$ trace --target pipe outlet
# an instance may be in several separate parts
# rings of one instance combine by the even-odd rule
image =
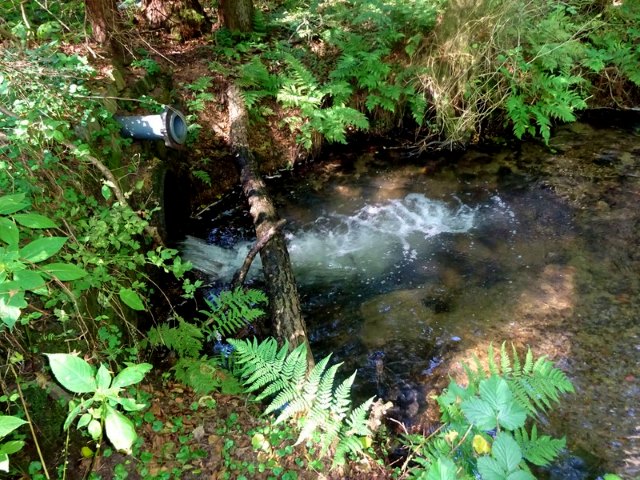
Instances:
[[[175,149],[179,148],[185,143],[187,136],[187,123],[183,114],[174,108],[166,107],[161,114],[150,115],[114,116],[115,120],[121,125],[121,135],[135,139],[150,140],[163,140],[166,146]]]

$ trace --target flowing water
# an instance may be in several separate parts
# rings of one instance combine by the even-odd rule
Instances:
[[[476,355],[485,357],[489,343],[509,342],[549,356],[573,380],[577,391],[544,420],[547,433],[567,437],[572,454],[548,473],[551,478],[595,478],[593,472],[605,469],[633,479],[640,474],[640,208],[640,122],[629,120],[619,129],[579,123],[559,130],[549,148],[529,143],[508,148],[476,149],[454,157],[433,155],[410,159],[399,149],[370,148],[358,154],[335,154],[303,174],[274,181],[281,216],[287,219],[287,237],[315,357],[332,352],[346,373],[358,368],[358,395],[378,395],[397,404],[392,414],[408,424],[420,422],[430,394],[445,386],[447,373],[462,379],[460,363]],[[216,221],[206,220],[192,230],[201,237],[187,237],[184,254],[215,280],[229,279],[248,251],[250,240],[234,215],[219,215]],[[259,264],[251,270],[258,279]]]

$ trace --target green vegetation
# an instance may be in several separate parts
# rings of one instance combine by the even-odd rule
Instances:
[[[565,439],[554,439],[546,435],[539,436],[535,422],[541,412],[547,412],[563,393],[573,392],[573,386],[564,374],[543,357],[535,360],[529,349],[522,364],[514,347],[512,357],[508,354],[503,343],[499,357],[499,363],[495,361],[494,351],[490,347],[488,373],[476,360],[476,371],[465,365],[469,384],[464,387],[452,381],[447,389],[436,399],[440,408],[442,427],[437,434],[428,439],[415,435],[407,436],[405,441],[411,448],[415,461],[421,466],[411,469],[411,478],[431,478],[437,474],[440,479],[473,479],[476,471],[486,480],[497,480],[510,478],[535,479],[526,462],[538,466],[545,466],[551,463],[565,446]]]
[[[173,363],[151,380],[164,384],[175,381],[199,395],[189,409],[215,408],[217,393],[248,394],[268,403],[260,425],[241,433],[231,419],[218,419],[226,478],[250,478],[258,473],[278,478],[297,478],[293,467],[320,471],[347,467],[351,458],[383,466],[385,449],[391,441],[384,429],[375,433],[367,417],[373,398],[353,409],[350,396],[355,373],[335,385],[339,369],[326,357],[309,371],[304,348],[279,347],[274,340],[231,339],[261,319],[266,297],[257,290],[235,289],[198,304],[187,316],[180,313],[173,302],[193,299],[203,282],[193,277],[175,249],[165,246],[151,221],[160,209],[152,175],[157,152],[121,138],[114,114],[120,110],[160,110],[161,102],[126,85],[134,74],[154,83],[169,70],[166,56],[137,48],[129,69],[110,65],[108,52],[93,56],[85,35],[84,2],[19,2],[0,0],[0,355],[7,360],[0,368],[3,413],[0,417],[0,471],[51,479],[56,466],[44,457],[21,385],[39,389],[42,372],[65,388],[58,400],[70,409],[60,429],[68,432],[59,476],[64,479],[73,422],[90,443],[83,456],[107,458],[117,451],[134,454],[142,478],[177,478],[203,456],[183,422],[184,412],[164,422],[156,418],[142,384],[154,353],[168,351]],[[198,149],[199,121],[221,97],[213,92],[220,78],[239,84],[254,126],[278,128],[291,135],[298,152],[315,153],[323,141],[346,143],[355,131],[384,134],[398,127],[415,130],[415,149],[462,146],[490,135],[531,136],[548,143],[554,123],[575,121],[577,112],[590,106],[630,106],[640,93],[640,3],[627,0],[621,2],[493,0],[375,0],[302,2],[288,0],[258,2],[253,33],[239,34],[221,28],[202,40],[210,57],[209,72],[162,93],[164,103],[183,103],[190,112],[189,146]],[[427,479],[482,478],[486,480],[533,478],[533,467],[549,464],[565,443],[538,432],[537,417],[573,389],[567,378],[546,359],[534,360],[529,350],[523,363],[503,347],[497,364],[491,351],[488,370],[467,368],[468,385],[451,384],[437,399],[442,423],[433,436],[407,435],[410,457],[393,475]],[[136,432],[170,433],[179,439],[158,460]],[[191,175],[209,188],[216,183],[215,163],[203,154]],[[229,433],[246,436],[258,460],[253,463],[233,457],[241,450]],[[135,2],[122,2],[124,32],[134,18]],[[160,292],[168,277],[177,282],[173,293]],[[126,467],[118,466],[113,478],[127,478]],[[162,461],[172,462],[170,470],[153,469]],[[332,466],[322,463],[330,455]]]

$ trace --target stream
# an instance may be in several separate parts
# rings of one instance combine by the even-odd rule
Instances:
[[[529,345],[536,356],[547,355],[574,383],[576,394],[565,398],[542,421],[545,433],[566,437],[570,453],[547,473],[551,479],[595,479],[596,472],[611,471],[630,479],[640,476],[640,152],[640,118],[629,116],[574,124],[558,128],[548,147],[532,142],[503,147],[478,147],[459,154],[431,153],[418,157],[405,150],[380,145],[336,150],[327,158],[270,181],[281,217],[288,219],[285,228],[315,359],[332,352],[346,374],[358,368],[356,395],[361,399],[375,394],[396,404],[393,414],[408,425],[419,424],[430,400],[448,382],[447,375],[463,380],[462,361],[486,358],[488,345],[513,344],[522,352]],[[194,224],[183,244],[183,254],[215,282],[229,281],[252,243],[249,220],[233,204]],[[252,266],[252,279],[259,281],[259,265]],[[239,193],[232,202],[243,205]]]

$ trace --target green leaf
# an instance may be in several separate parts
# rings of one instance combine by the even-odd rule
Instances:
[[[103,185],[101,189],[101,193],[103,197],[105,200],[109,200],[111,198],[112,194],[111,190],[108,185]]]
[[[119,292],[119,297],[126,305],[135,310],[141,311],[145,309],[141,299],[137,293],[131,289],[127,288],[122,288]]]
[[[64,423],[63,427],[63,431],[67,431],[70,426],[75,419],[81,411],[85,409],[90,407],[94,402],[94,398],[90,398],[83,401],[73,407],[67,416]],[[69,405],[71,409],[72,401]],[[87,423],[90,419],[89,420],[83,421]]]
[[[84,413],[79,419],[77,424],[77,428],[80,429],[87,426],[90,422],[92,419],[92,415],[89,413]]]
[[[492,455],[501,467],[507,472],[511,472],[516,470],[522,460],[522,454],[520,448],[515,440],[510,434],[502,432],[496,436],[492,446]]]
[[[39,214],[33,213],[26,213],[24,214],[15,214],[13,217],[17,223],[23,226],[36,229],[49,228],[56,228],[57,224],[47,217]]]
[[[55,377],[62,386],[68,390],[75,393],[88,393],[95,392],[97,385],[94,373],[94,369],[84,360],[74,355],[61,353],[56,354],[45,354],[49,359],[52,371]]]
[[[478,472],[480,473],[482,480],[506,480],[507,476],[506,472],[502,469],[496,460],[487,456],[484,456],[479,458],[477,462]]]
[[[88,423],[87,427],[87,431],[91,436],[93,440],[99,440],[102,434],[102,427],[100,421],[96,420],[97,419],[93,419]]]
[[[0,471],[8,472],[9,470],[9,458],[7,454],[0,454]]]
[[[143,403],[138,403],[132,398],[118,398],[117,401],[121,406],[122,404],[123,409],[129,412],[135,411],[139,411],[145,408],[147,405]]]
[[[28,290],[34,291],[40,288],[45,285],[45,281],[43,277],[37,272],[30,270],[22,270],[15,273],[14,276],[14,283],[18,285],[20,289],[25,291]]]
[[[151,364],[143,363],[142,364],[132,365],[125,368],[117,375],[113,381],[112,386],[114,388],[118,387],[120,388],[139,383],[149,371],[153,368]]]
[[[17,245],[19,241],[19,230],[15,223],[9,219],[4,217],[0,217],[0,239],[6,243],[12,245]]]
[[[11,441],[0,444],[0,455],[4,454],[8,455],[13,454],[19,451],[25,445],[25,441]]]
[[[24,192],[19,194],[7,195],[0,197],[0,215],[6,215],[14,213],[25,208],[31,204],[27,200],[26,202]]]
[[[101,364],[96,374],[96,378],[97,388],[104,390],[108,389],[111,383],[112,376],[107,367],[103,364]]]
[[[37,263],[45,260],[56,254],[62,247],[67,240],[67,237],[45,237],[32,241],[20,250],[20,255],[22,259],[33,263]]]
[[[535,478],[530,472],[523,470],[517,470],[513,472],[512,472],[507,476],[507,480],[536,480],[536,476]]]
[[[495,429],[497,425],[496,413],[490,404],[484,400],[477,398],[472,398],[461,403],[461,408],[468,421],[476,426],[483,431],[487,431]]]
[[[447,458],[438,458],[438,460],[433,463],[425,480],[457,480],[456,467],[454,463],[451,459]]]
[[[51,276],[56,278],[61,281],[72,281],[84,277],[89,274],[82,268],[75,265],[55,262],[42,266],[42,270]]]
[[[105,427],[106,435],[109,440],[117,450],[129,454],[131,453],[131,448],[137,437],[133,423],[129,419],[109,405],[107,403],[106,408]]]
[[[7,436],[7,435],[21,426],[28,423],[20,418],[14,416],[0,415],[0,439]]]
[[[24,292],[18,292],[20,293],[13,296],[12,298],[7,295],[0,295],[0,318],[5,325],[11,330],[19,318],[21,314],[21,307],[16,306],[11,304],[13,299],[21,293],[24,298]]]

